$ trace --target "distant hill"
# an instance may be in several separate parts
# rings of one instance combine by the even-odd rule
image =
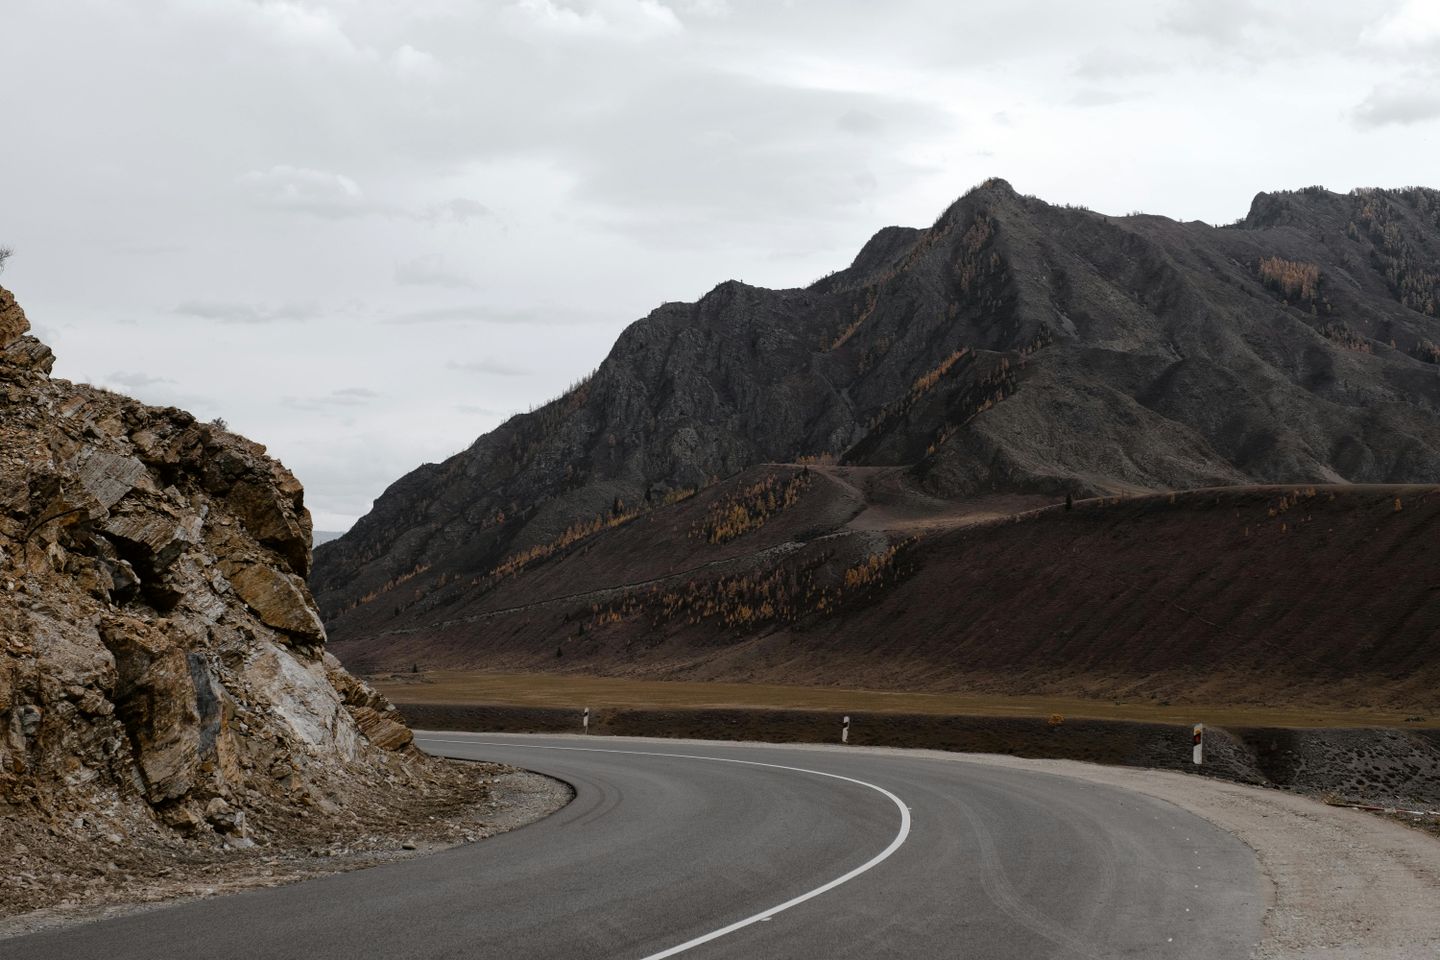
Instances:
[[[312,545],[317,547],[321,545],[335,540],[344,535],[344,531],[327,531],[315,530],[312,535]]]
[[[426,464],[392,485],[349,533],[318,551],[312,583],[339,651],[395,628],[427,635],[449,592],[464,591],[466,608],[495,587],[491,573],[529,556],[528,581],[559,553],[600,549],[593,533],[763,462],[838,462],[841,466],[895,468],[896,483],[942,502],[991,496],[1090,497],[1252,484],[1428,483],[1440,476],[1440,192],[1421,188],[1334,193],[1318,188],[1257,196],[1246,218],[1224,228],[1151,216],[1109,217],[1020,195],[993,179],[960,198],[927,230],[890,227],[875,235],[848,268],[801,289],[771,291],[728,281],[694,304],[666,304],[627,329],[592,378],[535,412],[513,418],[443,464]],[[428,590],[424,603],[392,603],[398,584]]]

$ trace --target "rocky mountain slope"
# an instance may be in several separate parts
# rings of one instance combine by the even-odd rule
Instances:
[[[362,639],[380,626],[424,629],[429,614],[421,607],[398,609],[389,592],[413,579],[433,590],[460,581],[479,585],[504,564],[539,554],[758,463],[819,458],[857,466],[899,465],[922,491],[943,498],[1006,494],[1093,496],[1249,483],[1409,483],[1440,479],[1440,192],[1422,189],[1261,194],[1244,220],[1223,228],[1150,216],[1109,217],[1020,195],[993,179],[960,198],[927,230],[887,227],[870,240],[850,267],[802,289],[772,291],[728,281],[694,304],[668,303],[627,329],[592,378],[536,412],[513,418],[443,464],[426,464],[393,484],[347,535],[317,551],[312,586],[335,636]]]
[[[479,668],[512,672],[572,672],[641,678],[774,682],[879,689],[1262,705],[1304,704],[1389,708],[1433,716],[1440,703],[1440,611],[1430,570],[1440,569],[1440,486],[1239,486],[1057,503],[1023,497],[948,502],[927,496],[901,468],[775,466],[756,467],[691,497],[597,532],[511,571],[443,584],[416,576],[385,591],[351,639],[334,643],[337,656],[364,672]]]
[[[348,674],[324,650],[325,632],[306,583],[310,565],[310,521],[299,482],[258,445],[173,408],[155,409],[119,395],[48,377],[54,357],[28,333],[28,321],[10,293],[0,288],[0,869],[9,885],[3,906],[45,903],[48,882],[92,862],[183,842],[233,849],[282,841],[317,812],[338,837],[361,809],[425,793],[448,777],[410,747],[410,733],[384,699]]]

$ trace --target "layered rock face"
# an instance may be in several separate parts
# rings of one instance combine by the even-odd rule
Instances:
[[[325,633],[308,588],[311,525],[301,486],[263,447],[174,408],[156,409],[113,393],[50,378],[52,353],[34,338],[12,294],[0,288],[0,812],[115,836],[154,824],[244,845],[254,817],[276,817],[394,777],[411,736],[385,700],[345,672],[324,650]]]
[[[430,610],[393,601],[396,584],[482,584],[503,559],[564,540],[568,528],[648,504],[758,463],[827,456],[858,466],[902,466],[930,493],[951,499],[995,493],[1109,495],[1246,483],[1435,482],[1440,467],[1440,192],[1422,189],[1261,194],[1245,219],[1224,228],[1151,216],[1111,217],[1023,196],[996,179],[958,199],[929,229],[884,228],[846,268],[803,289],[767,290],[728,281],[693,304],[669,303],[628,327],[591,379],[542,409],[512,419],[444,463],[423,465],[391,486],[349,534],[317,551],[312,587],[336,639],[429,628]]]

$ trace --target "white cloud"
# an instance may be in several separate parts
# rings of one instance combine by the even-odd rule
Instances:
[[[678,33],[684,28],[673,10],[654,0],[577,0],[571,3],[560,0],[516,0],[508,9],[514,18],[527,27],[566,35],[588,37],[606,37],[630,40],[646,40]]]
[[[426,83],[435,83],[444,78],[444,70],[436,57],[424,51],[416,49],[408,44],[402,44],[391,57],[395,73],[404,80]]]
[[[374,54],[355,43],[346,32],[338,12],[325,6],[278,0],[223,0],[213,6],[226,12],[239,9],[242,17],[256,25],[275,41],[300,48],[312,55],[317,53],[346,58],[370,56]],[[202,0],[197,6],[203,7],[207,0]]]
[[[328,219],[340,219],[372,215],[378,209],[367,202],[357,181],[343,174],[281,164],[262,171],[256,170],[244,174],[238,179],[257,203],[270,207],[304,213]]]
[[[1361,38],[1364,42],[1381,48],[1410,49],[1431,47],[1440,48],[1440,4],[1432,0],[1403,0],[1399,5],[1362,31]]]

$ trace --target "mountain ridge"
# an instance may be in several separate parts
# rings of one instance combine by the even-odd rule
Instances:
[[[1005,494],[1095,496],[1254,483],[1424,482],[1440,477],[1440,321],[1440,193],[1422,188],[1331,193],[1317,188],[1257,195],[1244,219],[1224,228],[1151,216],[1109,217],[1020,195],[1004,181],[991,179],[950,204],[928,230],[891,226],[876,232],[847,267],[804,288],[769,290],[727,280],[693,303],[667,303],[626,328],[593,376],[544,407],[513,418],[444,463],[425,465],[394,483],[347,535],[317,551],[312,586],[337,640],[363,635],[384,619],[364,609],[399,578],[477,580],[508,557],[552,543],[578,523],[635,512],[760,463],[829,459],[856,466],[902,466],[927,494],[944,498]]]

